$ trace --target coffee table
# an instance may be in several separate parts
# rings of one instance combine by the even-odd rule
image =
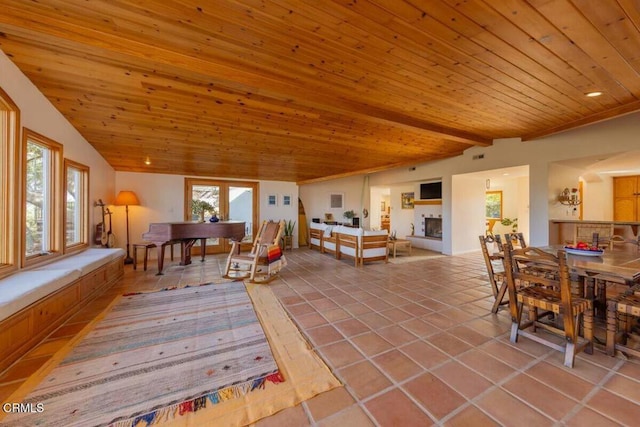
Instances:
[[[411,255],[411,242],[410,240],[400,239],[396,239],[394,240],[389,240],[388,244],[388,248],[390,252],[393,256],[393,258],[396,258],[397,250],[399,248],[407,248],[408,250],[408,255]]]

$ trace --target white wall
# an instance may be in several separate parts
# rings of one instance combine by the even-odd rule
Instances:
[[[402,209],[402,193],[408,192],[412,192],[419,197],[419,186],[415,183],[411,183],[407,184],[390,186],[390,205],[391,209],[390,214],[390,233],[393,234],[395,233],[397,238],[404,238],[411,233],[411,222],[416,226],[415,221],[415,209]]]
[[[600,176],[600,180],[583,181],[583,191],[584,195],[583,210],[583,220],[607,220],[612,221],[614,217],[613,212],[613,205],[612,201],[613,189],[613,178],[610,176]]]
[[[579,219],[579,207],[573,207],[564,205],[557,201],[558,195],[566,188],[570,189],[579,187],[580,176],[583,171],[581,168],[577,168],[553,163],[549,165],[549,177],[548,181],[549,197],[549,219],[568,219],[575,220]]]
[[[452,253],[474,252],[478,250],[478,236],[485,234],[486,228],[485,208],[486,182],[486,175],[475,173],[455,175],[452,178],[452,213],[450,222],[453,233],[450,239]],[[502,212],[503,218],[518,219],[518,231],[524,234],[526,241],[529,241],[529,214],[528,210],[529,202],[529,180],[527,176],[515,176],[491,180],[489,191],[502,191],[503,208]],[[511,233],[512,226],[504,226],[500,222],[496,222],[493,229],[494,234]]]
[[[461,155],[453,158],[417,165],[415,169],[398,168],[369,175],[370,187],[389,187],[429,181],[442,176],[443,188],[443,253],[452,254],[462,251],[466,244],[452,243],[453,236],[459,235],[461,227],[468,226],[459,220],[453,221],[452,207],[455,202],[457,212],[459,199],[453,192],[451,176],[461,174],[517,166],[529,165],[528,191],[529,204],[523,203],[518,208],[519,228],[526,225],[529,230],[529,240],[532,245],[546,245],[548,241],[548,223],[551,211],[556,215],[558,188],[561,184],[563,189],[567,184],[556,183],[552,189],[549,185],[551,163],[584,157],[606,155],[636,150],[638,146],[637,136],[640,132],[640,113],[634,113],[615,119],[533,141],[522,141],[517,138],[495,140],[491,147],[473,147]],[[301,194],[307,195],[305,204],[313,205],[315,196],[324,199],[323,192],[328,188],[341,188],[343,179],[301,186]],[[589,218],[601,214],[593,205],[597,199],[604,201],[609,197],[601,194],[587,205]],[[348,198],[360,193],[355,184],[353,188],[344,187]],[[474,160],[473,155],[484,154],[484,159]],[[355,176],[348,179],[356,183],[363,178]],[[609,184],[602,183],[601,191]],[[601,208],[605,215],[609,210]],[[590,188],[595,192],[597,185]]]
[[[613,177],[603,174],[585,173],[584,169],[554,163],[549,165],[549,188],[550,194],[549,215],[550,219],[566,219],[577,220],[579,216],[579,207],[574,208],[570,206],[563,205],[557,201],[557,195],[565,188],[578,188],[578,182],[583,182],[583,220],[613,220],[613,205],[612,201],[613,187]]]
[[[324,219],[324,213],[332,213],[335,220],[339,222],[345,221],[343,215],[344,211],[351,210],[357,213],[360,218],[361,226],[369,228],[371,214],[368,218],[364,219],[362,213],[362,209],[366,208],[371,212],[378,213],[380,204],[378,203],[377,208],[370,206],[370,201],[369,188],[363,175],[349,177],[300,186],[299,192],[300,196],[304,206],[307,219],[310,223],[312,218],[317,218]],[[344,209],[330,209],[330,193],[340,193],[344,194]]]
[[[463,253],[478,250],[478,235],[484,235],[486,227],[485,196],[486,189],[484,180],[468,175],[454,175],[452,179],[450,197],[457,202],[446,206],[452,206],[451,214],[443,217],[443,253]],[[443,204],[445,196],[443,187]]]
[[[530,187],[528,175],[525,177],[521,177],[517,179],[517,192],[518,198],[517,207],[518,231],[522,232],[527,242],[530,240],[530,195],[529,191]]]
[[[130,241],[132,243],[142,240],[141,235],[149,230],[149,223],[160,222],[183,221],[184,197],[184,184],[185,176],[175,175],[123,172],[116,172],[116,191],[132,190],[138,195],[141,205],[129,207]],[[295,183],[272,181],[259,181],[259,221],[266,220],[298,220],[298,189]],[[121,206],[109,206],[114,211],[113,222],[114,232],[116,236],[116,246],[125,248],[126,244],[126,230],[125,207]],[[276,194],[278,198],[278,207],[267,207],[267,194]],[[292,200],[292,206],[282,206],[282,194],[290,195]],[[297,223],[293,236],[297,236]],[[293,237],[294,245],[297,245],[297,238]]]
[[[298,247],[298,231],[299,227],[298,220],[298,200],[299,196],[298,187],[295,183],[278,181],[260,181],[259,189],[260,195],[260,208],[259,217],[260,221],[265,220],[271,220],[278,221],[282,219],[286,221],[290,220],[296,222],[293,240],[293,247]],[[277,196],[277,206],[268,206],[267,201],[267,196],[271,194]],[[291,195],[291,206],[282,206],[282,195]]]
[[[101,221],[101,210],[93,207],[93,202],[101,198],[106,202],[113,201],[115,172],[105,160],[82,136],[16,66],[11,61],[0,49],[0,86],[7,93],[20,109],[20,125],[45,136],[63,145],[63,153],[64,157],[85,165],[90,168],[89,199],[91,203],[90,228],[92,241],[95,224]]]

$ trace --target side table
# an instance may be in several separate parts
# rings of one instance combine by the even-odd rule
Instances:
[[[393,256],[393,258],[396,258],[397,249],[400,248],[407,248],[408,250],[408,255],[411,255],[411,242],[410,240],[400,239],[396,239],[394,240],[389,240],[388,244],[388,248],[390,252]]]

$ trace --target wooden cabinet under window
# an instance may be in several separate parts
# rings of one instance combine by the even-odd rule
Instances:
[[[635,222],[640,221],[640,176],[627,176],[625,177],[614,177],[614,221],[631,221]]]

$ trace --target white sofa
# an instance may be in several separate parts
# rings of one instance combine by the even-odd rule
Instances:
[[[311,222],[309,226],[309,248],[313,249],[317,249],[322,251],[322,242],[324,234],[327,229],[329,230],[329,236],[331,233],[331,226],[321,223]]]
[[[360,247],[361,254],[361,263],[370,261],[383,260],[388,263],[388,244],[389,236],[387,230],[364,230],[362,235]]]
[[[310,248],[317,248],[323,253],[333,253],[338,260],[345,256],[353,259],[356,266],[368,261],[383,260],[388,261],[388,234],[386,230],[375,231],[337,225],[331,225],[316,223],[312,222],[309,227],[310,233],[309,244]]]

